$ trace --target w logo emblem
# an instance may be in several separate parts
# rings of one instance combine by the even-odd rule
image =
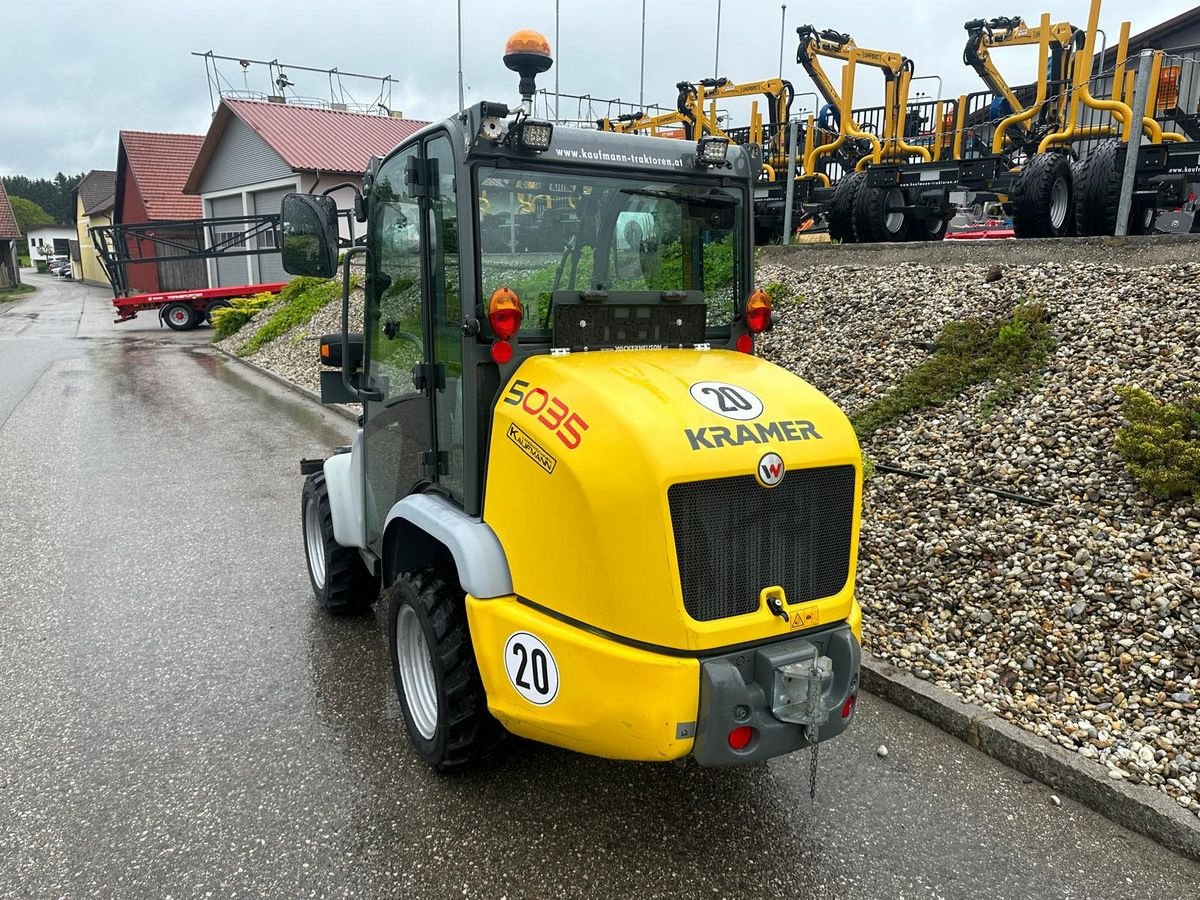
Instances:
[[[764,487],[774,487],[782,481],[785,474],[785,465],[779,454],[773,452],[765,455],[759,460],[755,474],[757,481]]]

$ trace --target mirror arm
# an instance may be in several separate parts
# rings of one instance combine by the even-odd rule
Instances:
[[[343,282],[341,325],[341,349],[343,365],[341,369],[343,385],[349,393],[362,402],[383,400],[382,392],[375,390],[365,390],[352,384],[346,363],[350,358],[348,329],[350,286],[351,282],[350,269],[351,260],[357,255],[368,253],[367,247],[355,247],[344,253],[342,278]],[[369,361],[367,356],[369,352],[364,343],[364,361]],[[364,332],[364,342],[371,338]],[[367,378],[365,369],[360,380]]]
[[[364,222],[367,220],[365,199],[363,193],[357,185],[351,182],[343,182],[322,190],[322,196],[329,196],[332,192],[344,189],[349,189],[353,191],[354,195],[354,210],[357,221]]]

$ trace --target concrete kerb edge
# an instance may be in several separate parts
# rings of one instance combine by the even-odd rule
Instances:
[[[1200,862],[1200,818],[1178,806],[1170,797],[1152,788],[1110,778],[1103,766],[1060,747],[1001,718],[864,652],[861,678],[864,689],[928,721],[1007,766],[1037,780],[1104,815],[1113,822],[1145,836],[1186,857]]]
[[[337,404],[323,404],[320,397],[317,393],[294,382],[262,366],[256,364],[231,352],[224,348],[214,344],[212,347],[227,358],[245,366],[322,407],[352,421],[357,421],[357,414]]]

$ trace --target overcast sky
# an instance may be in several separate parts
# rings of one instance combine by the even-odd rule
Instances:
[[[28,3],[6,9],[0,60],[0,174],[49,175],[115,167],[117,131],[127,129],[204,133],[212,113],[202,60],[189,54],[197,51],[396,77],[391,106],[414,118],[441,119],[457,109],[456,6],[451,0],[335,3],[273,0],[207,0],[203,3],[58,0],[34,16]],[[801,93],[813,87],[795,61],[797,25],[809,23],[850,33],[861,47],[900,51],[915,61],[917,75],[941,75],[945,97],[979,89],[982,85],[961,60],[966,19],[1021,13],[1036,22],[1046,0],[962,0],[793,2],[787,4],[783,71]],[[561,0],[556,67],[539,79],[539,86],[553,89],[556,73],[562,92],[638,100],[642,0]],[[645,101],[674,105],[675,82],[713,75],[718,0],[646,0]],[[555,0],[462,0],[466,101],[515,99],[516,79],[501,63],[504,40],[515,28],[536,27],[554,42]],[[720,35],[719,73],[741,82],[778,74],[781,4],[764,0],[723,0]],[[1134,34],[1192,7],[1182,0],[1107,0],[1100,24],[1114,41],[1122,19],[1131,19]],[[1013,83],[1032,80],[1034,60],[1015,50],[1000,60]],[[328,96],[328,80],[322,75],[288,70],[299,95]],[[1054,18],[1086,25],[1088,0],[1054,0]],[[357,101],[370,101],[378,89],[350,80],[343,82]],[[250,89],[266,91],[269,80],[265,69],[250,69]],[[223,63],[221,72],[237,87],[243,87],[238,63]],[[562,117],[574,116],[574,107],[563,100]],[[856,101],[878,103],[877,96],[856,94]],[[935,81],[918,86],[936,94]],[[601,104],[589,112],[604,115]]]

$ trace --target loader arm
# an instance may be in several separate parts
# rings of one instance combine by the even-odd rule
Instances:
[[[885,81],[885,115],[883,133],[876,136],[879,145],[873,155],[876,160],[898,160],[917,156],[928,162],[932,156],[926,148],[908,144],[904,139],[903,132],[909,85],[914,71],[912,60],[897,52],[875,50],[859,47],[849,35],[829,30],[819,31],[809,24],[796,28],[799,39],[797,62],[802,65],[827,103],[839,110],[841,136],[863,136],[862,129],[850,114],[854,97],[840,95],[820,63],[821,58],[840,60],[844,63],[843,84],[853,85],[853,68],[860,63],[882,70]]]
[[[974,69],[988,90],[1006,101],[1011,112],[1001,131],[1016,127],[1026,139],[1047,116],[1061,121],[1067,103],[1066,90],[1051,90],[1049,71],[1053,71],[1055,85],[1067,85],[1073,58],[1078,45],[1078,31],[1069,23],[1048,24],[1048,17],[1044,16],[1039,26],[1030,27],[1022,17],[999,17],[988,20],[978,19],[964,24],[968,37],[963,56],[964,64]],[[993,60],[991,51],[998,48],[1037,45],[1047,47],[1049,72],[1044,60],[1039,65],[1036,108],[1050,101],[1050,108],[1029,113]],[[1013,143],[1024,143],[1020,139],[1009,137]]]

